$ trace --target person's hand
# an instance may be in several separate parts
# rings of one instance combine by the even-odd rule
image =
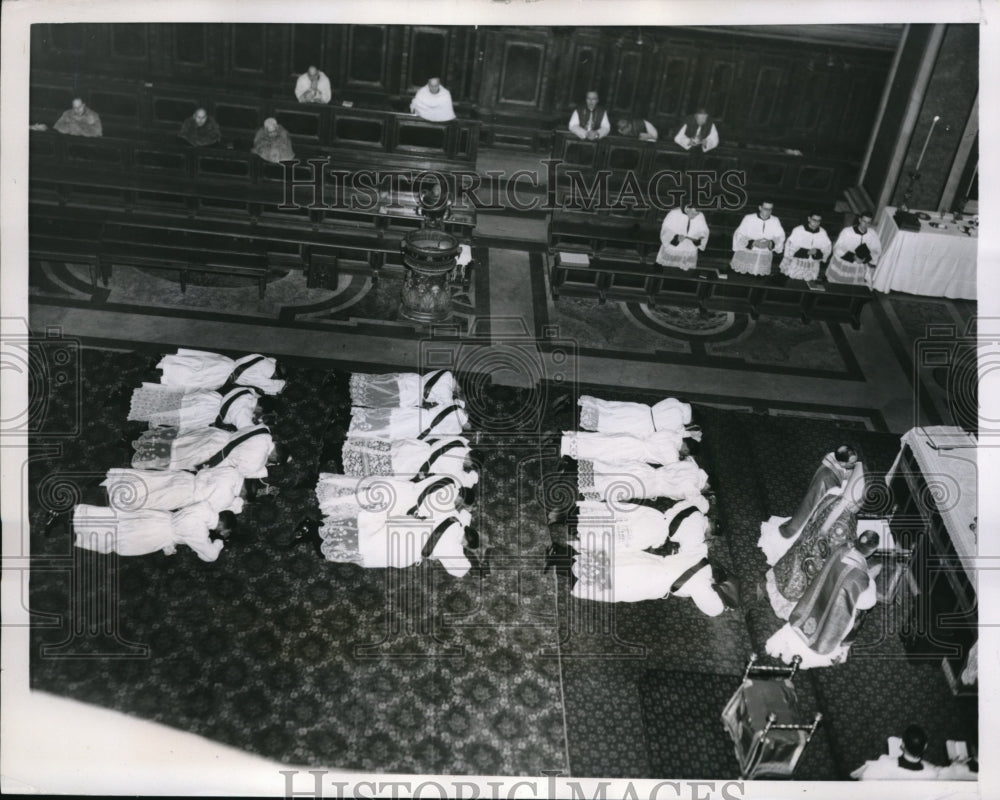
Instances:
[[[822,258],[822,253],[819,249],[815,248],[811,252],[811,256],[814,260],[818,260]]]
[[[43,123],[33,124],[29,125],[29,130],[36,131],[41,131],[43,132],[48,130],[48,126]]]
[[[641,133],[638,138],[642,141],[652,141],[652,137],[647,133]]]
[[[586,138],[589,140],[595,140],[599,138],[599,131],[588,131]]]

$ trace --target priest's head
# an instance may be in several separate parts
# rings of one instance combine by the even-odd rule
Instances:
[[[696,124],[701,125],[707,124],[708,120],[708,114],[706,108],[700,108],[695,111],[694,117]]]
[[[688,202],[683,205],[683,210],[686,216],[692,219],[698,216],[700,212],[695,204]]]
[[[206,110],[203,108],[199,108],[193,113],[193,118],[197,126],[200,127],[204,126],[207,121],[208,117]]]
[[[858,538],[855,544],[855,548],[866,558],[872,555],[878,549],[880,538],[876,531],[866,530],[859,534]]]
[[[314,79],[318,76],[319,72],[318,68],[314,65],[310,65],[307,70],[307,73],[310,79]]]
[[[588,109],[593,110],[597,105],[599,101],[599,94],[595,91],[589,91],[586,95],[585,101]]]
[[[834,453],[837,461],[848,469],[853,469],[858,461],[858,454],[855,448],[847,444],[842,444],[836,448]]]
[[[774,207],[774,203],[770,201],[762,201],[758,207],[758,211],[760,218],[766,220],[772,215]]]
[[[72,110],[76,116],[83,116],[87,109],[85,104],[81,98],[74,98],[72,102]]]
[[[278,131],[278,124],[275,118],[271,117],[264,120],[263,125],[264,130],[271,136],[277,135]]]
[[[428,80],[427,86],[429,90],[432,94],[436,94],[440,91],[441,87],[441,81],[439,77],[433,77]]]
[[[927,734],[921,726],[913,724],[907,727],[902,738],[902,742],[903,754],[911,760],[919,760],[923,755],[926,750],[928,743]]]
[[[817,212],[810,212],[806,220],[807,229],[811,231],[818,231],[823,217]]]
[[[871,224],[873,219],[873,214],[869,211],[862,211],[857,217],[856,225],[859,231],[863,233],[867,231]]]

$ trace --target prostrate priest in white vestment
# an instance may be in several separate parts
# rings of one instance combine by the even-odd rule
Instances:
[[[202,466],[233,466],[246,478],[267,478],[267,464],[277,451],[268,427],[260,425],[231,432],[220,428],[208,427],[181,431],[175,428],[157,428],[143,432],[133,444],[136,452],[132,460],[132,468],[160,470],[194,470]]]
[[[182,388],[146,382],[132,393],[128,421],[147,421],[150,427],[176,427],[182,429],[205,427],[220,423],[231,425],[238,428],[251,427],[254,423],[254,416],[258,409],[258,392],[250,387],[238,387],[223,395],[215,391],[207,390],[186,391]]]
[[[114,552],[123,556],[139,556],[161,551],[168,555],[175,554],[177,545],[187,545],[204,561],[215,561],[223,548],[222,539],[212,540],[208,534],[219,524],[218,513],[206,503],[198,503],[174,512],[147,510],[134,512],[120,511],[111,508],[81,504],[74,507],[72,521],[75,546],[103,553]]]
[[[437,405],[445,406],[456,402],[456,384],[453,374],[446,370],[438,370],[422,375],[411,373],[367,374],[361,373],[352,374],[350,381],[351,406],[374,408],[411,408]]]
[[[439,77],[432,77],[425,86],[421,87],[416,93],[410,105],[410,112],[428,121],[443,122],[450,121],[456,118],[449,90],[442,86]]]
[[[818,278],[821,264],[830,256],[832,245],[828,235],[820,225],[822,218],[818,213],[810,213],[805,224],[794,227],[785,244],[784,256],[779,266],[781,272],[791,278],[801,280],[812,281]]]
[[[746,215],[734,233],[732,246],[734,253],[731,262],[732,269],[738,273],[765,276],[771,274],[774,252],[781,252],[786,236],[779,219],[773,216],[773,202],[763,202],[759,205],[757,213]]]
[[[579,599],[603,602],[635,602],[658,599],[673,595],[679,597],[690,597],[702,613],[711,616],[719,616],[725,609],[725,604],[714,587],[712,567],[707,556],[707,545],[700,544],[672,555],[660,556],[644,551],[611,552],[603,550],[583,551],[578,554],[571,569],[576,580],[571,593]]]
[[[682,549],[689,549],[703,543],[712,530],[712,524],[705,515],[709,507],[708,501],[700,495],[690,500],[678,502],[665,512],[644,505],[626,502],[607,503],[600,501],[586,500],[577,502],[576,533],[568,542],[576,551],[612,550],[617,553],[661,547],[668,539]]]
[[[607,463],[638,462],[661,465],[674,463],[686,457],[688,452],[684,439],[688,432],[681,429],[658,430],[648,434],[638,435],[627,433],[603,433],[587,431],[567,431],[562,434],[560,455],[577,460],[593,460]]]
[[[676,500],[686,500],[699,496],[708,484],[708,475],[691,459],[657,467],[638,462],[605,463],[598,461],[583,460],[578,462],[578,490],[585,498],[616,501],[663,497]]]
[[[661,265],[674,267],[684,270],[694,269],[697,265],[698,252],[706,249],[709,236],[709,230],[703,214],[692,204],[686,203],[682,209],[672,209],[665,217],[660,230],[661,246],[657,255],[656,262]]]
[[[353,477],[386,476],[408,479],[430,475],[444,475],[452,478],[464,487],[471,487],[478,481],[479,475],[472,467],[468,441],[461,435],[423,440],[411,439],[394,440],[367,438],[346,438],[342,450],[342,463],[345,474]]]
[[[200,389],[209,390],[219,389],[231,380],[239,385],[256,387],[266,394],[278,394],[284,387],[286,381],[273,378],[277,366],[276,359],[257,354],[247,355],[235,360],[216,353],[181,348],[175,354],[166,356],[156,365],[162,371],[161,384],[178,387],[191,391]]]
[[[461,434],[468,426],[468,416],[461,404],[457,402],[448,405],[425,408],[366,408],[352,407],[348,437],[379,438],[392,440],[413,438],[420,439]]]
[[[125,469],[117,468],[110,469],[101,485],[106,488],[110,506],[117,511],[137,512],[145,510],[171,511],[199,503],[204,503],[217,512],[228,510],[238,514],[242,512],[244,504],[242,494],[244,486],[244,476],[233,466],[219,466],[200,470],[197,474],[186,471]]]
[[[354,563],[365,568],[407,567],[429,558],[437,559],[448,573],[456,577],[463,577],[471,568],[471,563],[465,553],[466,533],[471,523],[471,513],[463,509],[449,514],[441,514],[421,519],[403,516],[392,516],[380,511],[360,511],[354,519],[337,521],[326,520],[320,530],[321,542],[320,551],[327,560],[345,563]]]
[[[326,520],[331,521],[353,519],[362,511],[376,511],[391,516],[431,517],[450,514],[461,508],[463,504],[459,487],[452,477],[433,475],[419,481],[383,476],[370,476],[365,478],[329,473],[320,473],[315,491],[319,508]]]
[[[580,427],[585,430],[603,433],[626,433],[642,436],[664,430],[683,433],[687,437],[700,441],[700,431],[690,431],[685,427],[691,424],[691,406],[674,398],[666,398],[651,406],[641,403],[622,401],[610,401],[583,394],[577,402],[581,406]]]
[[[828,282],[871,286],[874,271],[882,252],[882,246],[877,232],[871,227],[872,215],[868,212],[864,212],[858,216],[854,226],[843,228],[834,245],[832,256],[826,275]]]

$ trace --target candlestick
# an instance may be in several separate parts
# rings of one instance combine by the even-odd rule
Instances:
[[[915,170],[915,171],[919,171],[921,165],[932,134],[935,127],[940,118],[938,115],[933,118],[932,124],[925,139]]]

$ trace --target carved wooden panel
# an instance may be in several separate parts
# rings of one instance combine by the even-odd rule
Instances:
[[[172,56],[175,63],[191,66],[208,66],[208,50],[206,24],[179,24],[172,27],[170,39],[172,43]]]
[[[367,88],[388,90],[387,82],[388,72],[387,68],[388,56],[388,26],[362,25],[352,25],[348,32],[348,41],[347,72],[345,76],[345,84],[350,87]]]
[[[318,141],[321,133],[321,112],[307,109],[298,110],[282,109],[275,113],[277,120],[291,135]]]
[[[826,95],[828,76],[816,71],[814,66],[813,70],[806,69],[804,74],[800,72],[797,80],[793,82],[790,97],[794,111],[792,116],[791,127],[796,130],[812,130],[820,123],[820,116]]]
[[[110,55],[115,58],[143,61],[148,57],[147,25],[132,23],[121,23],[109,26],[111,47]]]
[[[245,76],[251,74],[262,76],[265,70],[265,55],[266,49],[264,24],[236,24],[229,26],[229,71],[237,75]]]
[[[571,42],[569,59],[567,66],[568,80],[562,98],[566,108],[574,107],[583,103],[587,92],[592,90],[601,91],[602,76],[600,70],[603,61],[600,40],[575,34]]]
[[[785,73],[781,66],[775,65],[758,67],[748,115],[748,125],[755,127],[762,127],[774,122],[781,104]]]
[[[693,50],[687,51],[671,47],[663,55],[659,63],[657,82],[651,107],[652,116],[670,116],[678,118],[684,117],[692,111],[690,98],[691,86],[695,72],[697,53]]]
[[[501,71],[501,77],[498,95],[498,102],[533,107],[537,107],[541,98],[541,88],[544,71],[546,46],[543,42],[508,41],[505,45]]]
[[[325,31],[327,26],[316,24],[297,24],[291,26],[290,37],[291,71],[298,75],[302,74],[311,66],[315,66],[329,77],[333,81],[336,74],[335,65],[328,57],[328,53],[325,44]]]
[[[648,76],[643,74],[643,52],[634,46],[630,49],[615,48],[615,64],[612,83],[607,100],[607,107],[613,112],[619,112],[623,116],[633,115],[636,109],[642,107],[640,92],[645,89]]]
[[[448,67],[453,29],[442,27],[414,26],[409,29],[408,45],[404,50],[402,62],[403,66],[400,86],[409,91],[415,91],[433,77],[438,77],[447,88],[449,78]]]
[[[737,64],[734,58],[715,57],[706,64],[703,75],[704,87],[699,100],[695,105],[704,105],[708,110],[710,115],[717,119],[724,119],[728,118],[736,84],[737,72]]]

